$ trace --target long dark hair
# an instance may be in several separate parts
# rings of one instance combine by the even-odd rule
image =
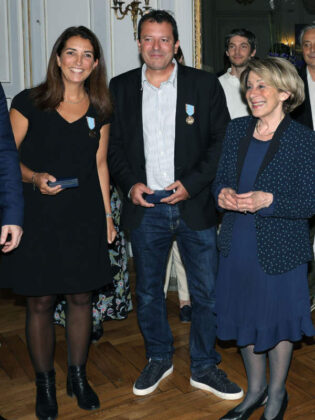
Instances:
[[[77,36],[90,41],[94,51],[94,59],[98,60],[98,64],[86,80],[84,86],[89,96],[90,101],[97,113],[100,120],[108,118],[111,114],[112,110],[110,95],[106,80],[106,71],[103,53],[100,43],[95,34],[90,30],[82,25],[77,27],[69,27],[61,34],[53,46],[48,65],[46,80],[31,91],[31,95],[34,101],[35,105],[44,110],[52,110],[58,107],[60,103],[64,98],[64,84],[62,78],[61,71],[57,63],[57,56],[60,56],[68,39]]]

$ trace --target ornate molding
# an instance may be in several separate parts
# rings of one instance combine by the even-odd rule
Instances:
[[[194,57],[194,63],[195,67],[200,69],[202,66],[202,32],[201,11],[201,4],[202,0],[194,0],[194,47],[195,52]]]

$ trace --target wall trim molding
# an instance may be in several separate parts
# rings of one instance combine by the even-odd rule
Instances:
[[[194,29],[193,33],[194,47],[194,66],[199,69],[202,67],[202,35],[201,4],[201,0],[194,0]]]

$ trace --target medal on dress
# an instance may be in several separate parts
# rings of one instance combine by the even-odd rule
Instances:
[[[186,118],[186,123],[190,125],[192,125],[193,124],[195,120],[193,116],[195,112],[195,108],[194,105],[186,104],[185,107],[186,112],[188,116]]]
[[[88,126],[90,131],[89,130],[89,135],[90,137],[94,137],[96,136],[95,127],[95,119],[92,117],[87,116],[87,118],[86,116]]]

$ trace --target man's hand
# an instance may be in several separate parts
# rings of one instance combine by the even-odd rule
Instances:
[[[1,227],[0,245],[3,245],[2,252],[6,253],[9,252],[18,247],[19,244],[23,233],[23,231],[21,227],[17,225],[5,225]],[[8,235],[11,234],[11,237],[8,241]]]
[[[148,203],[143,197],[144,193],[148,194],[152,194],[155,192],[154,191],[147,187],[145,184],[141,183],[137,183],[132,186],[130,193],[130,197],[133,204],[138,205],[145,207],[154,207],[154,203]]]
[[[243,212],[247,212],[254,213],[263,208],[268,207],[272,204],[273,200],[273,194],[261,191],[249,191],[251,192],[240,194],[236,194],[237,203],[238,211]]]
[[[162,203],[171,204],[175,204],[181,201],[187,200],[189,198],[189,194],[181,182],[181,181],[178,180],[173,183],[164,189],[167,191],[176,190],[172,195],[161,200]]]
[[[238,211],[239,210],[237,205],[236,192],[234,189],[230,188],[222,188],[218,196],[218,205],[222,208],[226,210]]]

